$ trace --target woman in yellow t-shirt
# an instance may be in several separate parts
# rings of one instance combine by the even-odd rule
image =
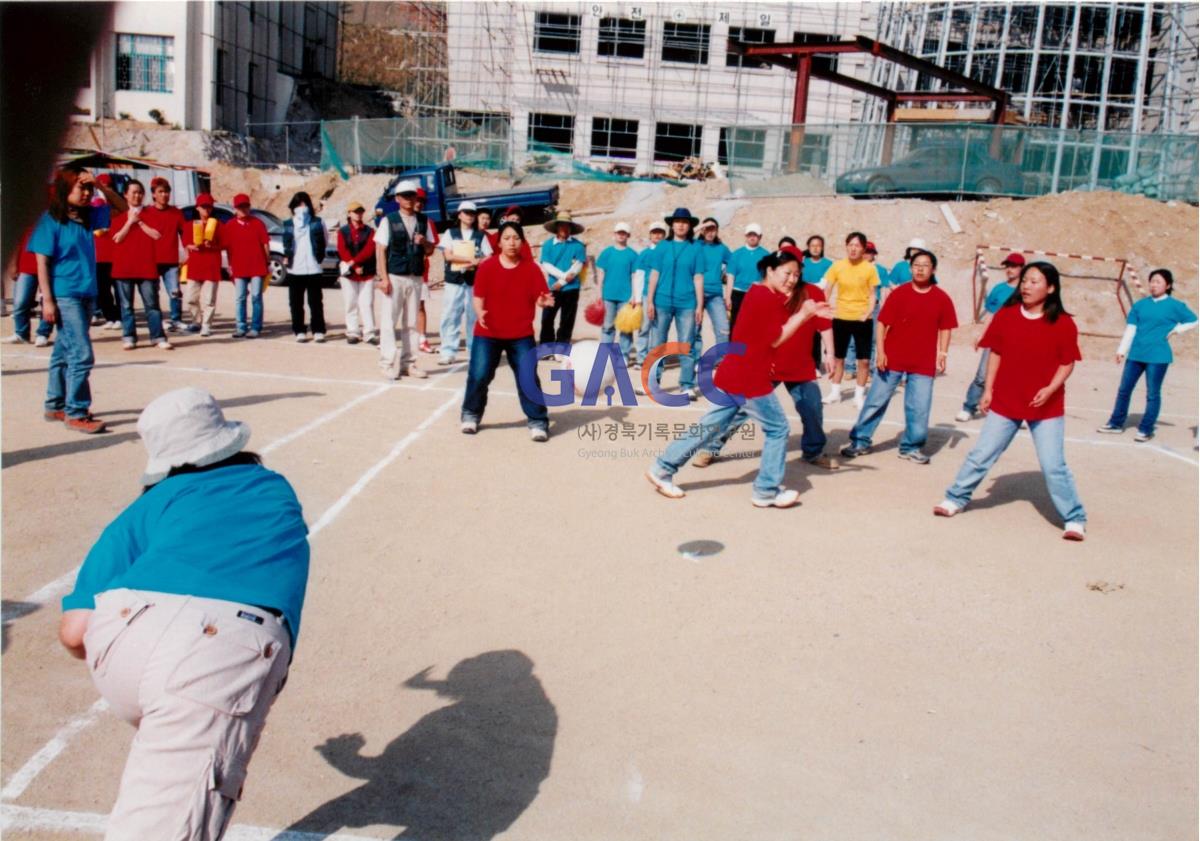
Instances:
[[[873,264],[865,258],[866,234],[856,231],[849,234],[845,239],[847,257],[834,262],[825,275],[825,290],[834,307],[833,332],[835,358],[832,369],[829,391],[823,402],[829,405],[841,401],[841,385],[846,354],[852,340],[858,360],[870,360],[874,323],[871,317],[875,307],[879,277]],[[859,365],[856,372],[855,407],[862,409],[869,372],[869,365]]]

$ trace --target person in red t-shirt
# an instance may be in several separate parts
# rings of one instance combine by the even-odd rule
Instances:
[[[938,259],[929,251],[917,250],[911,260],[912,282],[897,287],[887,298],[877,320],[877,372],[855,424],[850,431],[850,443],[840,451],[843,456],[851,459],[869,453],[873,434],[883,418],[892,397],[902,380],[906,380],[904,398],[905,428],[899,442],[899,457],[920,464],[929,464],[930,458],[921,449],[926,443],[935,376],[945,371],[951,332],[958,325],[952,299],[933,281]]]
[[[547,288],[545,277],[536,263],[521,257],[525,234],[521,225],[514,223],[505,223],[500,226],[499,253],[483,261],[477,269],[472,293],[476,319],[471,346],[467,380],[461,412],[461,432],[475,435],[486,408],[489,387],[504,352],[518,385],[518,396],[533,441],[547,441],[549,420],[546,406],[529,398],[520,386],[520,370],[524,360],[535,352],[533,321],[538,307],[553,306],[554,298]],[[536,374],[536,360],[530,359],[535,368],[534,379],[540,394],[541,386]]]
[[[1009,445],[1023,423],[1027,423],[1052,502],[1064,523],[1063,539],[1084,541],[1087,517],[1064,457],[1065,413],[1065,383],[1080,358],[1077,326],[1062,306],[1060,275],[1050,262],[1034,262],[1023,266],[1017,292],[993,317],[979,344],[990,351],[985,386],[978,408],[987,415],[975,447],[971,450],[942,502],[933,509],[937,516],[952,517],[966,506],[976,489]]]
[[[187,309],[191,321],[189,332],[199,331],[202,337],[212,336],[212,321],[215,311],[218,287],[222,271],[220,227],[212,213],[215,200],[209,193],[202,193],[196,199],[197,219],[184,227],[184,242],[188,255],[185,267],[187,278]]]
[[[127,209],[123,198],[112,189],[112,176],[108,173],[102,173],[96,177],[96,192],[91,205],[90,222],[93,228],[97,267],[98,305],[104,328],[111,330],[121,329],[120,310],[112,277],[113,246],[111,238],[112,213]]]
[[[801,450],[804,461],[811,465],[829,470],[838,469],[838,465],[823,453],[827,440],[823,427],[823,403],[818,379],[819,375],[812,350],[813,345],[825,349],[825,359],[832,359],[832,309],[827,307],[825,294],[818,286],[799,280],[787,304],[789,312],[795,313],[807,299],[819,304],[816,315],[803,323],[798,331],[774,350],[771,368],[771,380],[776,384],[782,382],[792,398],[802,424]],[[706,467],[716,459],[724,445],[746,418],[743,412],[721,439],[697,452],[692,462],[693,466]],[[829,363],[822,363],[827,374]],[[803,266],[803,255],[797,256]]]
[[[134,308],[135,289],[141,296],[151,342],[164,350],[174,349],[163,332],[162,315],[159,300],[159,274],[154,245],[162,235],[143,218],[144,185],[136,179],[130,179],[126,184],[124,196],[129,210],[114,216],[110,230],[113,244],[113,277],[117,288],[121,311],[123,346],[125,350],[134,350],[137,342]]]
[[[234,198],[235,216],[224,223],[220,230],[220,241],[228,256],[231,274],[235,284],[235,313],[236,325],[233,338],[257,338],[262,331],[264,278],[268,277],[269,235],[264,223],[250,213],[251,205],[248,194],[237,194]],[[251,317],[247,331],[246,302],[248,291],[251,303]]]
[[[154,177],[150,184],[153,204],[143,210],[143,220],[160,232],[160,238],[155,241],[155,257],[161,281],[169,300],[169,319],[166,325],[167,332],[175,332],[181,328],[182,310],[182,295],[179,273],[180,246],[183,241],[185,227],[187,223],[180,208],[170,205],[171,189],[169,181],[162,177]]]
[[[783,410],[773,392],[775,385],[771,378],[773,352],[794,336],[805,322],[816,317],[830,317],[828,307],[812,299],[804,300],[794,312],[789,312],[789,299],[800,278],[800,263],[794,254],[778,251],[765,257],[758,263],[764,282],[752,286],[744,297],[732,338],[734,349],[718,363],[713,383],[723,394],[744,399],[735,401],[725,397],[699,421],[695,432],[675,440],[644,474],[661,494],[670,498],[682,498],[686,493],[672,482],[674,474],[698,451],[724,436],[743,412],[762,426],[765,438],[760,466],[751,501],[757,507],[787,508],[797,504],[799,492],[781,487],[785,469],[789,425]],[[650,377],[650,369],[643,369],[643,381]],[[736,346],[740,344],[745,348],[740,354]]]

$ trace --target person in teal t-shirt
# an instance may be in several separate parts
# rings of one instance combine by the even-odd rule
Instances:
[[[703,320],[703,309],[699,307],[703,297],[703,267],[699,243],[694,242],[694,231],[700,220],[682,207],[663,220],[671,227],[671,236],[655,247],[645,314],[653,321],[652,345],[658,347],[667,341],[671,325],[675,326],[676,340],[690,347]],[[693,401],[699,398],[692,355],[688,353],[680,356],[680,387]],[[661,382],[663,364],[661,360],[655,364],[655,382]]]
[[[699,227],[700,238],[698,242],[700,248],[701,272],[703,276],[703,283],[701,308],[707,316],[713,331],[715,343],[728,342],[730,333],[728,307],[729,298],[726,291],[727,269],[731,254],[730,250],[720,239],[718,222],[712,217],[705,218]],[[702,328],[698,324],[692,343],[692,356],[694,365],[698,366],[702,348]]]
[[[729,303],[730,317],[730,334],[735,325],[742,301],[748,289],[762,277],[758,267],[759,262],[770,253],[760,245],[763,229],[755,222],[746,226],[744,233],[746,244],[731,253],[727,270],[731,282]]]
[[[619,222],[614,227],[615,244],[606,248],[596,260],[598,278],[605,307],[605,314],[601,334],[601,342],[612,343],[615,334],[614,321],[620,308],[633,297],[633,276],[638,260],[638,253],[627,245],[632,230],[627,223]],[[632,334],[619,333],[619,343],[622,355],[625,359],[629,359],[632,343]]]
[[[824,255],[825,241],[821,235],[811,235],[806,242],[806,250],[802,267],[802,282],[819,286],[823,291],[825,287],[824,278],[826,273],[833,264],[829,258]]]
[[[310,561],[308,533],[298,499],[286,478],[263,467],[258,456],[244,450],[251,432],[245,424],[227,421],[212,395],[198,388],[183,388],[161,395],[144,409],[136,426],[150,457],[141,480],[145,490],[107,526],[81,566],[72,592],[63,598],[59,640],[73,656],[85,660],[94,683],[112,712],[137,728],[108,824],[108,838],[161,838],[165,827],[227,827],[271,706],[284,685],[299,631]]]
[[[986,324],[994,314],[1004,306],[1016,291],[1019,283],[1021,271],[1026,262],[1024,256],[1017,252],[1012,252],[1001,262],[1005,272],[1005,282],[998,284],[988,292],[985,302],[985,317],[981,323]],[[983,348],[974,378],[968,387],[962,408],[955,417],[956,422],[968,422],[974,418],[984,391],[990,350]],[[979,349],[977,340],[975,350]]]
[[[1107,423],[1097,431],[1107,433],[1122,433],[1127,417],[1132,393],[1142,374],[1146,375],[1146,408],[1139,424],[1135,441],[1144,442],[1154,437],[1157,418],[1161,409],[1161,388],[1168,368],[1173,361],[1173,354],[1168,340],[1171,335],[1197,328],[1197,314],[1181,301],[1173,297],[1173,275],[1168,269],[1155,269],[1149,276],[1150,297],[1139,300],[1130,310],[1125,331],[1116,354],[1116,361],[1125,363],[1113,411]]]
[[[650,224],[648,232],[649,244],[639,255],[634,276],[633,303],[642,308],[642,316],[641,325],[636,335],[635,341],[636,367],[640,367],[649,353],[649,343],[652,326],[652,320],[645,310],[644,302],[648,300],[650,277],[655,265],[655,248],[667,235],[667,226],[662,222],[656,221]]]
[[[541,245],[539,263],[547,278],[549,287],[554,296],[554,305],[543,309],[542,314],[539,342],[544,344],[554,342],[567,344],[571,342],[578,305],[580,290],[579,275],[587,261],[585,245],[575,237],[585,229],[582,225],[572,220],[569,213],[559,212],[554,220],[546,222],[544,228],[555,236]],[[562,313],[556,330],[554,320]]]

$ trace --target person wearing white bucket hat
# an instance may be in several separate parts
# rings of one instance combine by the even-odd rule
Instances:
[[[221,839],[240,796],[249,763],[276,695],[283,688],[298,634],[308,575],[309,545],[300,503],[285,478],[264,468],[258,455],[244,451],[251,432],[243,422],[227,421],[213,397],[203,390],[185,387],[152,400],[139,418],[138,429],[149,455],[142,481],[144,492],[105,529],[83,563],[71,593],[63,598],[59,639],[72,655],[85,660],[96,687],[114,713],[137,727],[108,826],[106,839]]]
[[[929,249],[924,239],[920,238],[912,238],[906,247],[903,258],[897,262],[888,274],[888,286],[894,287],[911,281],[912,277],[910,262],[914,253],[918,251],[928,251]]]
[[[627,222],[618,222],[614,227],[614,244],[604,249],[596,260],[598,279],[605,308],[601,337],[601,342],[610,343],[617,337],[622,357],[628,361],[632,348],[632,334],[619,332],[615,328],[616,316],[620,309],[633,298],[633,277],[639,253],[628,245],[631,229]]]
[[[443,252],[445,262],[442,313],[439,330],[441,339],[440,358],[441,365],[451,365],[455,361],[465,315],[468,357],[470,349],[470,338],[474,334],[475,315],[472,299],[472,290],[477,268],[482,261],[493,253],[486,231],[477,226],[478,209],[474,202],[466,201],[459,205],[457,214],[459,225],[448,229],[438,245]]]

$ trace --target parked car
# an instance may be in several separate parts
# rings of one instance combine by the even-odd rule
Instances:
[[[268,262],[271,285],[287,286],[287,273],[284,265],[283,224],[281,219],[268,211],[251,208],[251,214],[263,222],[268,232],[270,248],[270,256]],[[336,227],[328,232],[326,253],[322,262],[323,285],[327,287],[338,287],[338,256],[336,246]],[[222,224],[236,215],[233,207],[227,204],[215,204],[213,210],[213,214]],[[185,218],[190,222],[196,218],[195,205],[182,208]]]
[[[993,195],[997,194],[1024,195],[1024,178],[1019,166],[991,158],[980,145],[965,148],[960,144],[942,144],[923,147],[889,165],[852,170],[841,175],[836,181],[836,193],[884,195],[893,194],[934,194],[957,193]]]
[[[472,201],[480,208],[487,208],[498,214],[510,206],[521,207],[524,225],[539,224],[553,217],[559,196],[558,185],[534,189],[512,190],[467,194],[460,193],[457,188],[454,166],[448,163],[438,165],[411,169],[399,173],[391,179],[376,205],[378,211],[391,199],[391,191],[400,180],[408,179],[418,181],[428,194],[424,212],[439,229],[443,230],[454,224],[458,207],[464,201]]]

